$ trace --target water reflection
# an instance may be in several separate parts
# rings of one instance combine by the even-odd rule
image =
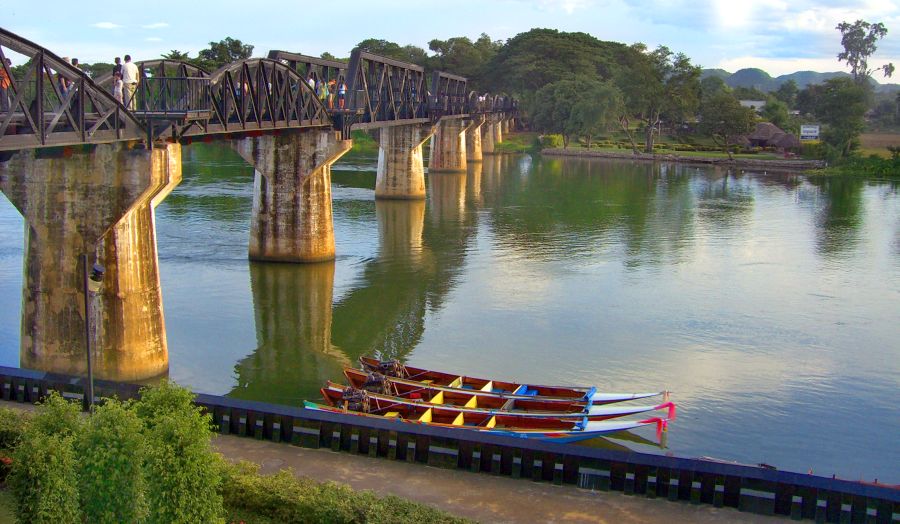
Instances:
[[[862,214],[863,210],[862,193],[864,181],[855,178],[841,177],[823,177],[812,180],[814,184],[820,187],[824,197],[816,222],[818,230],[817,248],[819,252],[827,258],[845,256],[853,252],[859,242],[859,231],[862,224]]]

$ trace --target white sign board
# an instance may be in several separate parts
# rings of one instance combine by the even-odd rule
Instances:
[[[820,125],[801,125],[800,130],[800,141],[814,140],[819,140],[820,129]]]

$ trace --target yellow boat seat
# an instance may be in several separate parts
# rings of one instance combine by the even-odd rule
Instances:
[[[456,426],[460,426],[464,425],[465,421],[464,419],[464,415],[461,411],[457,416],[452,423],[452,425]]]
[[[401,418],[399,412],[395,411],[389,411],[383,415],[385,419],[386,418]]]

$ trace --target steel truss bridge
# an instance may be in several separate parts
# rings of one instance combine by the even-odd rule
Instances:
[[[252,58],[231,63],[211,73],[185,62],[164,59],[136,62],[141,75],[133,104],[118,103],[111,93],[111,73],[92,80],[87,74],[41,46],[0,28],[0,65],[9,80],[9,109],[0,111],[0,153],[35,148],[140,140],[150,143],[160,140],[188,143],[197,139],[211,139],[218,135],[261,134],[308,128],[335,129],[348,139],[351,130],[399,125],[436,123],[439,119],[462,118],[483,114],[515,115],[518,102],[508,96],[468,91],[465,77],[434,70],[429,83],[423,67],[355,49],[348,63],[274,50],[265,58]],[[336,94],[331,103],[318,97],[313,86],[333,80],[348,87],[342,104]],[[16,79],[5,60],[10,51],[28,58],[25,74]]]

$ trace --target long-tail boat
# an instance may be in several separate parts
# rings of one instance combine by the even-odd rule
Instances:
[[[337,405],[326,405],[303,401],[306,409],[394,420],[401,422],[485,432],[527,438],[567,443],[590,439],[606,434],[655,424],[658,438],[667,427],[667,420],[657,417],[636,421],[591,421],[587,416],[572,418],[544,417],[533,417],[509,414],[469,413],[437,406],[408,404],[385,403],[359,390],[352,390],[358,393],[350,399],[343,395],[336,399],[326,394],[326,401]]]
[[[593,387],[563,386],[548,386],[527,384],[470,377],[408,366],[396,361],[383,362],[363,355],[359,360],[364,370],[345,369],[345,374],[352,383],[351,375],[377,373],[385,376],[392,382],[398,384],[404,383],[424,387],[432,387],[444,390],[462,390],[481,395],[493,395],[505,398],[520,398],[524,399],[540,397],[545,400],[558,400],[586,402],[596,405],[648,398],[667,394],[663,391],[646,393],[600,393]]]
[[[517,415],[525,417],[550,417],[569,418],[586,417],[590,420],[603,420],[665,409],[669,411],[666,415],[667,420],[675,420],[675,404],[671,402],[647,406],[628,405],[606,406],[591,406],[582,402],[548,402],[536,397],[524,399],[505,399],[498,397],[481,397],[465,391],[449,391],[427,390],[423,391],[403,390],[395,390],[386,382],[382,382],[380,387],[362,387],[351,383],[349,387],[329,380],[322,389],[322,396],[330,400],[329,404],[340,404],[330,401],[347,395],[349,391],[363,391],[371,398],[386,404],[407,404],[440,407],[465,413],[488,413],[498,415]]]

